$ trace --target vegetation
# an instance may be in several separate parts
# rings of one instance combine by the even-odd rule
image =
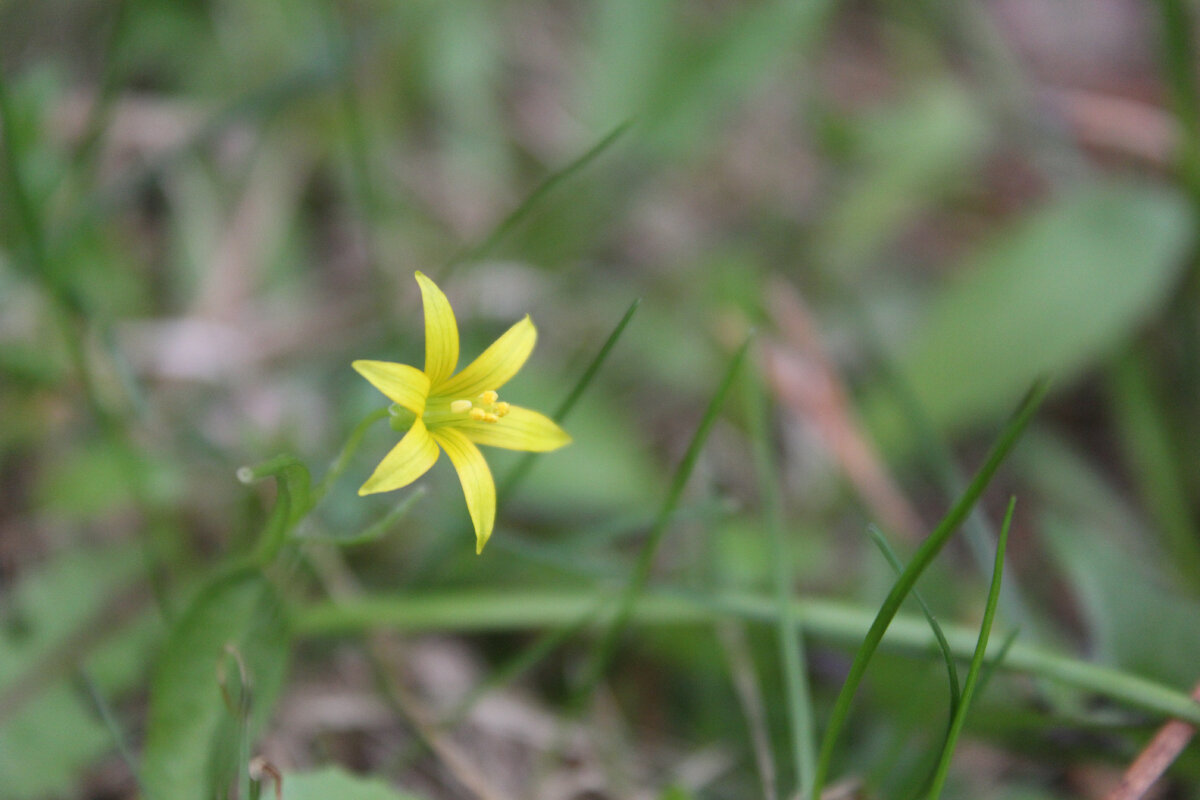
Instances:
[[[1185,747],[1200,709],[1189,693],[1200,678],[1200,127],[1193,6],[1182,1],[1061,3],[594,0],[590,2],[10,1],[0,13],[0,798],[562,798],[1136,798],[1159,777],[1166,797],[1200,797],[1200,760]]]

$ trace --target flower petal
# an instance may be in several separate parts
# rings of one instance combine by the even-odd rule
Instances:
[[[570,443],[572,439],[557,423],[539,412],[511,405],[508,413],[497,422],[491,423],[469,419],[452,423],[456,429],[462,431],[469,440],[477,444],[515,450],[539,452],[552,451]]]
[[[494,482],[489,468],[480,450],[462,433],[454,428],[446,427],[437,429],[430,434],[446,452],[455,467],[462,485],[468,509],[473,522],[477,539],[477,553],[480,553],[493,532],[496,510],[496,494]]]
[[[423,421],[418,417],[411,428],[400,441],[384,458],[373,473],[358,491],[359,496],[363,495],[394,490],[410,484],[430,469],[437,460],[439,453],[436,444],[427,430]]]
[[[415,275],[422,294],[425,325],[425,340],[426,356],[424,372],[435,386],[450,376],[456,368],[459,356],[459,335],[454,313],[446,296],[434,282],[418,270]]]
[[[476,359],[459,373],[440,385],[434,384],[438,396],[454,398],[471,398],[484,391],[498,389],[516,374],[527,360],[535,345],[537,336],[536,329],[528,315],[515,324],[490,346]]]
[[[424,412],[425,404],[430,388],[429,378],[422,372],[408,365],[390,362],[365,360],[357,360],[352,363],[353,368],[390,399],[401,406],[411,411],[418,417]]]

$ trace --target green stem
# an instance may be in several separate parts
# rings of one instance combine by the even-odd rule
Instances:
[[[984,464],[961,497],[921,546],[885,600],[859,648],[833,710],[821,747],[815,779],[809,797],[819,798],[831,765],[837,739],[849,716],[850,706],[875,651],[904,600],[913,589],[922,572],[927,568],[970,512],[1004,459],[1023,433],[1047,392],[1048,384],[1043,380],[1035,385],[993,447]]]
[[[584,672],[574,700],[578,708],[589,695],[606,669],[615,651],[618,639],[632,615],[638,596],[644,591],[649,581],[655,556],[709,434],[724,405],[728,393],[736,378],[752,339],[748,337],[729,362],[724,378],[712,398],[680,464],[676,470],[671,485],[654,525],[640,551],[632,575],[617,601],[617,611],[597,646]]]
[[[574,623],[597,607],[596,592],[557,590],[516,592],[507,589],[493,592],[482,591],[370,597],[314,604],[296,610],[291,617],[295,634],[308,637],[357,635],[365,631],[384,628],[407,633],[436,632],[478,633],[535,629]],[[1019,642],[1009,648],[1000,669],[1049,679],[1147,712],[1200,725],[1200,705],[1186,693],[1111,667],[1094,664]],[[640,625],[711,625],[714,620],[731,617],[768,624],[777,624],[779,610],[774,598],[734,593],[704,594],[652,589],[642,596],[629,618]],[[810,599],[792,601],[796,627],[807,635],[851,647],[861,643],[877,613],[874,609],[830,601]],[[938,644],[924,619],[917,615],[898,614],[879,644],[887,652],[937,658]],[[957,660],[970,660],[977,643],[978,631],[958,625],[943,625],[943,632]],[[989,661],[996,658],[1004,647],[993,641],[986,650]],[[611,606],[598,612],[601,621],[614,619],[615,610]]]
[[[591,383],[641,304],[641,298],[636,298],[631,303],[581,377],[551,417],[560,424],[567,416]],[[504,498],[508,497],[515,488],[526,476],[538,457],[538,453],[527,453],[508,474],[499,488],[499,495]]]
[[[772,441],[767,430],[768,410],[766,397],[756,375],[746,378],[750,430],[758,482],[767,515],[767,531],[772,562],[776,605],[778,609],[777,636],[780,663],[785,687],[792,746],[793,769],[798,790],[808,784],[814,774],[816,755],[812,702],[807,677],[807,663],[803,637],[796,625],[791,601],[794,584],[791,556],[784,531],[783,504],[779,484],[779,477],[772,451]]]
[[[976,647],[972,657],[960,703],[954,715],[928,795],[930,800],[935,800],[939,798],[946,779],[957,740],[962,731],[973,696],[980,683],[991,631],[998,603],[1003,572],[1005,555],[1015,502],[1015,497],[1010,500],[1002,525],[996,551],[992,580]]]
[[[353,456],[361,444],[367,431],[374,423],[388,416],[388,409],[385,407],[372,412],[362,419],[355,427],[347,438],[346,442],[334,463],[314,488],[311,495],[311,504],[315,507],[325,495],[334,482],[345,472]]]

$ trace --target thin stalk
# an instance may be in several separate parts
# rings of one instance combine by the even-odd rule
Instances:
[[[796,625],[792,600],[794,581],[791,555],[784,530],[783,507],[778,474],[767,426],[768,413],[767,399],[756,376],[748,376],[746,380],[750,432],[759,487],[767,515],[767,531],[772,561],[776,604],[778,610],[777,631],[780,664],[784,680],[791,739],[794,777],[797,791],[812,780],[816,761],[815,728],[803,635]],[[790,797],[794,792],[784,792],[783,796]]]
[[[638,598],[648,584],[654,560],[668,526],[709,434],[724,405],[727,396],[737,376],[752,339],[748,337],[731,359],[723,379],[708,406],[673,477],[672,482],[654,525],[639,553],[632,575],[617,601],[617,612],[603,635],[583,673],[574,699],[580,708],[607,668],[616,648],[619,637],[629,621]]]
[[[950,694],[949,713],[952,720],[961,699],[961,689],[953,655],[940,624],[921,594],[914,588],[913,594],[936,639],[946,665]],[[867,533],[898,576],[903,574],[904,566],[880,530],[875,525],[868,525]]]
[[[954,715],[928,795],[931,800],[938,800],[945,782],[957,740],[963,728],[973,695],[979,683],[985,664],[986,651],[998,603],[1008,537],[1016,499],[1011,497],[1002,525],[998,542],[992,580],[977,643],[969,668],[963,692],[962,701]]]
[[[633,121],[629,120],[616,126],[590,148],[568,164],[544,178],[525,199],[498,224],[492,230],[486,238],[477,244],[461,251],[450,259],[437,273],[437,282],[441,283],[460,264],[479,259],[489,254],[515,230],[543,200],[563,183],[584,169],[619,140],[632,127]]]
[[[359,422],[351,432],[336,460],[312,491],[311,500],[313,506],[320,502],[334,482],[343,474],[360,445],[368,429],[376,422],[388,416],[388,409],[384,407],[370,413]]]
[[[621,336],[640,305],[642,299],[636,298],[632,302],[573,388],[553,413],[552,418],[560,423],[564,420],[589,386]],[[535,452],[524,456],[508,474],[499,488],[498,494],[503,497],[508,497],[518,484],[523,481],[538,456]]]
[[[1000,465],[1022,434],[1045,396],[1048,385],[1042,380],[1030,391],[1013,419],[1001,434],[985,462],[963,495],[916,552],[912,560],[885,600],[851,664],[850,671],[835,704],[822,744],[810,797],[819,798],[829,772],[837,739],[849,716],[850,706],[874,653],[905,598],[911,591],[920,575],[931,563],[974,506]]]
[[[598,594],[595,590],[503,591],[455,592],[374,596],[313,604],[293,610],[292,629],[300,637],[348,636],[374,629],[385,629],[414,634],[425,632],[487,633],[535,629],[573,623],[596,606]],[[999,670],[1044,678],[1163,717],[1175,717],[1200,726],[1200,706],[1188,693],[1118,669],[1089,662],[1037,646],[1019,642],[1012,644]],[[728,617],[775,625],[779,611],[774,598],[741,593],[703,593],[651,588],[631,611],[629,620],[642,626],[712,625],[713,621]],[[877,617],[876,609],[827,600],[799,599],[792,602],[797,627],[808,636],[850,647],[859,645]],[[879,644],[887,652],[923,657],[937,657],[939,647],[924,617],[898,613]],[[979,631],[947,623],[942,629],[957,660],[966,661],[974,654]],[[610,605],[598,614],[600,622],[611,621],[617,610]],[[992,642],[986,651],[990,662],[1004,649]]]

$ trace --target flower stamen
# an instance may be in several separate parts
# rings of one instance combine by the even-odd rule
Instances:
[[[452,401],[449,406],[450,412],[456,414],[467,414],[471,420],[492,423],[497,422],[510,412],[510,405],[506,402],[499,401],[499,394],[494,390],[487,390],[478,395],[475,401],[460,399]]]

